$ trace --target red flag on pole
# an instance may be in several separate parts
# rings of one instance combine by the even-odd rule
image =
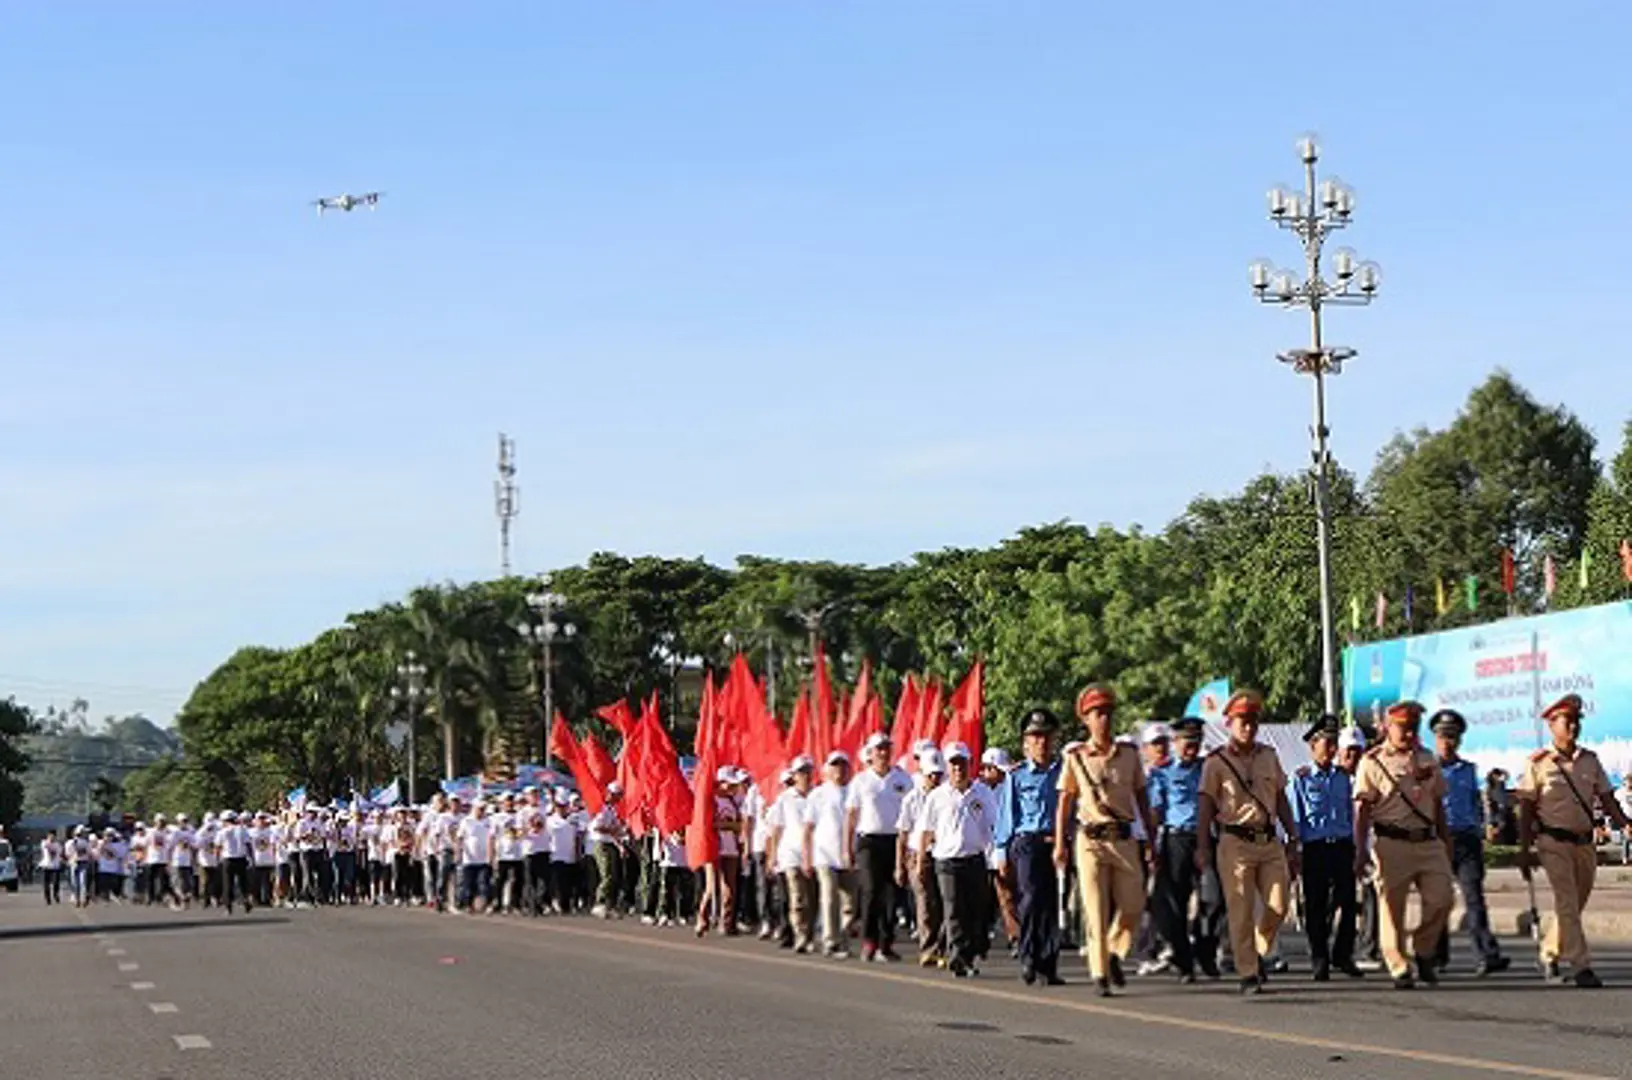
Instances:
[[[983,662],[977,659],[951,698],[951,719],[946,732],[946,742],[962,742],[967,745],[975,761],[979,761],[984,749]]]
[[[810,752],[819,765],[824,762],[828,754],[834,747],[835,712],[832,689],[824,646],[818,641],[814,660],[813,691],[814,715],[811,719],[810,729],[812,734]]]
[[[1624,576],[1628,582],[1632,582],[1632,541],[1623,539],[1619,550]]]
[[[1501,562],[1502,584],[1503,591],[1510,597],[1514,595],[1516,583],[1514,557],[1511,549],[1504,548],[1501,553]]]
[[[908,755],[908,769],[916,770],[916,759],[912,755],[912,744],[916,737],[916,726],[919,709],[920,691],[913,675],[909,672],[903,680],[891,730],[891,736],[894,752],[898,755]]]
[[[686,848],[688,865],[694,870],[713,864],[719,857],[719,840],[715,820],[715,773],[719,766],[718,747],[719,738],[717,702],[710,674],[706,677],[696,741],[697,767],[693,777],[691,796],[691,815],[686,828]]]
[[[1376,598],[1375,613],[1375,622],[1376,628],[1380,630],[1384,628],[1386,620],[1387,608],[1387,601],[1383,592],[1379,591]]]
[[[616,779],[617,768],[614,760],[593,732],[588,732],[580,744],[583,759],[590,772],[602,787]]]
[[[1544,557],[1544,596],[1550,601],[1556,589],[1556,570],[1553,558],[1550,553]]]
[[[581,750],[563,716],[558,711],[554,718],[548,742],[549,751],[567,765],[577,783],[586,807],[591,814],[598,813],[604,804],[604,797],[602,786],[586,763]]]

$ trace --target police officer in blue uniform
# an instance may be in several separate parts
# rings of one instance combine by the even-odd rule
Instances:
[[[1340,726],[1338,717],[1328,714],[1315,721],[1304,734],[1314,763],[1299,768],[1289,784],[1288,799],[1303,848],[1303,878],[1306,930],[1315,981],[1328,981],[1333,967],[1353,978],[1363,974],[1355,964],[1356,912],[1355,853],[1353,835],[1353,789],[1350,775],[1336,764]]]
[[[1225,917],[1222,889],[1213,866],[1199,876],[1195,867],[1200,781],[1204,760],[1200,753],[1204,723],[1200,718],[1188,717],[1171,724],[1177,752],[1167,764],[1151,770],[1147,780],[1147,793],[1160,830],[1156,843],[1155,878],[1151,899],[1157,931],[1172,949],[1173,964],[1182,982],[1193,983],[1197,966],[1210,978],[1220,977],[1217,954]],[[1197,914],[1193,922],[1188,918],[1192,893],[1197,896]]]
[[[1031,710],[1023,720],[1022,733],[1024,756],[999,789],[998,820],[993,844],[1004,849],[1015,876],[1019,930],[1018,952],[1023,980],[1029,986],[1039,981],[1051,986],[1064,984],[1057,971],[1060,950],[1059,881],[1053,857],[1053,838],[1061,765],[1053,750],[1053,740],[1059,725],[1053,713],[1043,708]]]
[[[1452,844],[1452,870],[1463,896],[1466,922],[1479,958],[1474,969],[1477,977],[1507,970],[1511,960],[1501,953],[1499,943],[1491,930],[1483,893],[1484,866],[1483,847],[1483,793],[1476,764],[1459,757],[1458,750],[1467,726],[1464,718],[1453,709],[1441,709],[1429,721],[1435,736],[1438,762],[1445,781],[1444,809]],[[1442,970],[1449,965],[1449,927],[1437,944],[1434,962]]]

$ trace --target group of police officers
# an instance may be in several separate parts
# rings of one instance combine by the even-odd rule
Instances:
[[[1116,694],[1094,684],[1075,701],[1084,736],[1054,753],[1060,725],[1046,709],[1026,714],[1019,762],[995,748],[974,759],[967,745],[919,743],[900,759],[882,731],[865,741],[861,769],[837,750],[821,763],[795,757],[765,794],[740,767],[724,765],[713,778],[719,856],[696,873],[687,866],[683,833],[632,838],[620,815],[621,789],[612,784],[604,807],[590,815],[574,792],[527,792],[466,808],[438,797],[432,806],[359,818],[313,811],[176,822],[143,831],[141,854],[116,853],[120,838],[75,835],[49,853],[71,872],[75,903],[117,894],[120,858],[144,870],[140,894],[153,901],[276,902],[420,902],[443,909],[641,915],[648,924],[691,922],[698,934],[752,930],[793,950],[847,959],[852,931],[867,962],[894,963],[897,926],[912,926],[921,962],[969,978],[991,951],[993,924],[1001,924],[1026,984],[1063,982],[1058,959],[1073,925],[1097,993],[1111,996],[1138,951],[1189,984],[1232,967],[1242,994],[1259,994],[1281,962],[1276,938],[1298,892],[1314,980],[1364,976],[1356,945],[1363,923],[1396,989],[1435,983],[1448,962],[1453,881],[1461,886],[1480,977],[1508,968],[1485,912],[1481,788],[1476,767],[1457,755],[1467,722],[1450,708],[1429,717],[1434,750],[1419,741],[1425,708],[1408,700],[1388,708],[1375,740],[1327,715],[1306,730],[1311,760],[1288,778],[1275,749],[1257,740],[1264,702],[1254,690],[1237,691],[1225,704],[1226,744],[1205,754],[1201,719],[1146,726],[1147,761],[1132,738],[1116,736]],[[1530,757],[1517,784],[1519,866],[1527,878],[1538,864],[1550,883],[1555,913],[1539,955],[1547,980],[1599,987],[1580,918],[1596,877],[1596,816],[1632,833],[1597,755],[1579,745],[1583,701],[1571,693],[1543,710],[1553,743]],[[1411,893],[1420,907],[1415,928],[1406,925]]]

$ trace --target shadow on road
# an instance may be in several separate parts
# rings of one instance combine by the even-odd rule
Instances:
[[[114,933],[123,934],[156,931],[170,931],[215,928],[221,929],[239,926],[276,925],[290,922],[289,918],[268,916],[226,917],[186,920],[163,922],[113,923],[13,928],[0,927],[0,941],[39,938],[50,938]]]

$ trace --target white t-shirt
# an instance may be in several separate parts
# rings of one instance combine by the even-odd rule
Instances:
[[[63,858],[63,845],[54,838],[49,836],[41,842],[38,867],[42,870],[56,870],[62,868]]]
[[[92,845],[84,836],[72,838],[66,848],[67,857],[70,863],[78,864],[91,862],[92,856]]]
[[[749,788],[744,801],[743,815],[753,820],[753,829],[750,844],[751,853],[756,856],[764,854],[768,845],[770,834],[770,826],[767,820],[768,807],[756,784]]]
[[[913,782],[905,771],[892,766],[882,777],[871,768],[858,772],[848,786],[846,809],[857,811],[856,830],[858,835],[893,835],[897,833],[902,802],[913,788]]]
[[[519,814],[507,811],[501,811],[489,817],[496,834],[497,857],[499,861],[518,861],[525,857],[524,836]]]
[[[251,849],[253,865],[268,868],[275,867],[278,863],[278,847],[275,826],[255,826],[248,830],[249,841]]]
[[[218,827],[214,823],[200,826],[195,835],[195,841],[197,848],[199,865],[206,867],[219,867],[220,858],[217,846],[218,832]]]
[[[125,861],[129,853],[128,845],[119,840],[104,840],[99,848],[97,869],[100,874],[124,875],[125,871]]]
[[[807,820],[814,826],[811,839],[812,863],[814,868],[845,869],[843,846],[845,822],[846,787],[832,782],[825,782],[812,790],[807,799]]]
[[[551,848],[545,820],[547,815],[543,807],[528,805],[520,808],[517,813],[523,837],[523,851],[529,857],[536,854],[548,854]]]
[[[809,822],[808,799],[794,787],[787,787],[767,811],[767,819],[771,827],[781,829],[781,835],[775,854],[775,869],[780,872],[799,870],[803,865],[804,837],[805,825]]]
[[[229,824],[220,829],[219,843],[223,859],[238,859],[247,857],[249,850],[248,830],[240,824]]]
[[[492,829],[488,817],[478,818],[473,816],[465,819],[458,828],[459,858],[461,865],[489,865],[488,843],[492,833]]]
[[[662,837],[660,844],[660,865],[665,868],[683,868],[688,865],[685,842],[683,834],[670,834]]]
[[[589,828],[589,838],[592,843],[615,842],[624,836],[624,826],[611,805],[607,804],[591,820]]]
[[[171,832],[170,863],[179,868],[191,868],[194,861],[194,847],[196,840],[194,833],[189,829],[177,825]]]
[[[572,816],[552,813],[544,819],[547,848],[552,862],[569,864],[578,861],[578,842],[581,832],[581,823]]]
[[[740,855],[739,833],[742,820],[742,806],[738,799],[731,796],[715,795],[715,822],[718,835],[719,855],[723,857],[735,857]]]
[[[921,781],[916,783],[903,799],[897,821],[897,832],[905,835],[907,849],[912,852],[920,852],[922,845],[922,836],[926,826],[925,806],[928,796],[934,789],[926,788]]]
[[[991,841],[996,818],[996,803],[991,787],[977,780],[961,793],[949,782],[938,787],[926,798],[924,810],[925,830],[934,832],[933,858],[940,860],[983,855]]]
[[[171,838],[170,829],[163,827],[156,827],[149,830],[146,839],[146,845],[144,857],[145,864],[149,866],[165,865],[168,861]]]

